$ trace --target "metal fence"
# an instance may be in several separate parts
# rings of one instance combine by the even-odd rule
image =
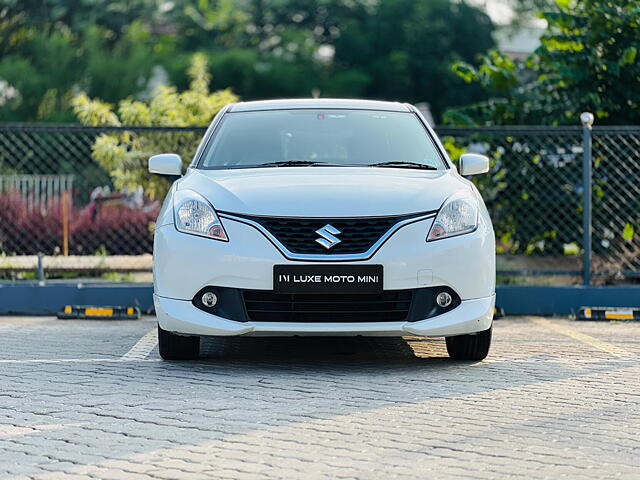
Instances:
[[[483,127],[479,128],[441,128],[437,131],[450,151],[464,150],[487,154],[493,160],[490,175],[475,179],[484,197],[493,220],[497,242],[499,276],[527,276],[568,277],[557,283],[578,282],[581,276],[586,283],[633,283],[640,277],[640,127],[596,127],[592,129],[579,127]],[[590,211],[585,212],[585,184],[591,186]]]
[[[538,283],[579,283],[583,272],[583,259],[590,260],[587,269],[594,283],[632,283],[640,280],[640,127],[596,127],[592,131],[578,127],[512,127],[438,128],[438,133],[454,159],[465,151],[484,153],[492,159],[491,174],[474,178],[485,199],[493,220],[497,239],[499,281]],[[152,226],[159,203],[146,201],[139,192],[115,192],[108,172],[91,158],[92,145],[100,134],[128,131],[133,136],[152,136],[166,144],[166,148],[192,152],[205,128],[128,128],[39,125],[2,125],[0,129],[0,175],[74,175],[68,250],[70,256],[95,256],[107,267],[113,255],[142,255],[152,253]],[[6,191],[0,194],[0,255],[4,255],[6,270],[21,257],[38,254],[59,255],[63,253],[63,226],[60,201],[50,197],[48,209],[32,213],[18,196]],[[592,208],[585,217],[584,141],[587,136],[593,149],[591,182]],[[150,258],[141,263],[132,257],[139,269],[150,268]],[[592,224],[585,237],[584,226]],[[590,242],[592,247],[583,255]]]

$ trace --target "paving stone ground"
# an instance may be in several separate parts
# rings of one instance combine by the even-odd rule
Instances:
[[[226,342],[206,341],[202,359],[196,362],[162,362],[158,357],[153,318],[136,321],[63,321],[50,318],[0,317],[0,479],[202,479],[325,478],[402,479],[603,478],[640,479],[640,323],[603,323],[534,318],[508,318],[496,321],[491,355],[484,363],[454,362],[447,358],[443,340],[368,338],[241,338]]]

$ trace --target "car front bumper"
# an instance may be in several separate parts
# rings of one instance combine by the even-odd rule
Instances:
[[[189,301],[172,299],[154,295],[154,303],[159,324],[162,329],[187,335],[218,336],[248,335],[255,336],[332,335],[403,336],[407,335],[428,336],[451,336],[479,332],[491,327],[494,312],[495,295],[471,300],[463,300],[459,306],[449,312],[424,320],[413,322],[343,322],[337,323],[239,322],[216,316],[198,309]]]
[[[178,232],[172,224],[159,226],[155,232],[154,255],[154,298],[159,324],[164,330],[187,335],[404,335],[447,336],[478,332],[490,327],[493,315],[495,283],[495,251],[493,232],[488,221],[481,221],[476,232],[428,243],[424,240],[434,219],[430,218],[404,226],[394,233],[370,259],[360,261],[340,262],[340,264],[378,264],[384,267],[383,290],[407,290],[444,286],[454,290],[462,302],[452,310],[426,319],[419,318],[412,321],[388,322],[264,322],[230,320],[202,310],[192,304],[193,296],[205,287],[223,287],[244,290],[273,290],[273,265],[298,265],[311,262],[288,260],[257,228],[227,218],[223,222],[230,242],[223,242]]]

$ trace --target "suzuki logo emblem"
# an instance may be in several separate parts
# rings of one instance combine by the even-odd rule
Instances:
[[[315,241],[327,249],[330,249],[342,241],[335,236],[342,233],[341,231],[329,224],[328,224],[314,232],[321,236]]]

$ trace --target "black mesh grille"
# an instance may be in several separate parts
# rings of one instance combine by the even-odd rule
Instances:
[[[327,255],[346,254],[356,254],[365,252],[392,227],[397,223],[404,220],[418,217],[430,212],[401,216],[379,217],[341,218],[304,218],[282,217],[254,217],[234,215],[249,219],[262,225],[284,245],[290,252],[298,254],[323,254]],[[336,235],[341,241],[329,250],[315,241],[320,237],[315,231],[329,224],[342,232]]]
[[[320,294],[278,294],[268,291],[246,290],[243,294],[249,320],[259,322],[352,322],[401,321],[406,319],[411,305],[413,294],[413,290],[402,290],[386,291],[380,294],[344,294],[340,295],[332,294],[328,295]]]

